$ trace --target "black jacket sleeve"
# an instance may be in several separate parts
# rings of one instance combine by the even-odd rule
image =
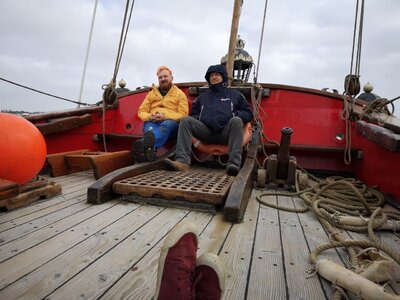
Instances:
[[[241,94],[238,97],[238,104],[235,111],[236,116],[240,117],[242,120],[244,124],[249,122],[253,120],[253,114],[252,110],[245,97]]]

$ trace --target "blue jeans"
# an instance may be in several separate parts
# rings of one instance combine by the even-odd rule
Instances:
[[[155,143],[154,145],[156,149],[160,148],[161,147],[165,144],[166,144],[169,139],[176,139],[179,123],[174,120],[168,119],[161,122],[154,122],[148,121],[144,123],[143,133],[144,132],[148,132],[146,131],[152,130],[155,136]]]

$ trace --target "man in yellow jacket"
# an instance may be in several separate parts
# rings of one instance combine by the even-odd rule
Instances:
[[[134,142],[133,146],[134,156],[135,160],[140,162],[145,161],[154,161],[156,158],[156,153],[157,149],[164,145],[170,139],[176,139],[179,122],[181,118],[188,115],[188,101],[186,95],[176,86],[172,82],[173,78],[171,70],[167,66],[162,66],[157,69],[157,74],[159,86],[153,85],[151,90],[146,96],[138,110],[138,116],[144,123],[144,137]]]

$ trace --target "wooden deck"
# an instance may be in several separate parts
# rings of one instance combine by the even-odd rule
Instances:
[[[255,195],[263,191],[254,190],[243,223],[234,225],[223,221],[221,212],[215,215],[194,211],[136,204],[115,200],[99,205],[86,204],[86,188],[95,180],[91,172],[83,172],[53,179],[64,187],[61,196],[37,202],[27,207],[0,214],[0,299],[151,299],[155,289],[158,257],[166,235],[172,227],[184,218],[188,218],[197,224],[201,232],[198,255],[209,251],[219,254],[227,268],[227,286],[223,299],[330,299],[332,295],[331,284],[316,275],[309,277],[306,271],[309,267],[309,253],[317,246],[329,241],[327,234],[311,212],[299,214],[280,211],[260,205],[255,199]],[[328,257],[339,263],[346,263],[349,259],[344,251],[329,250],[319,257]],[[271,196],[270,200],[286,206],[302,206],[300,199]],[[400,239],[392,233],[379,233],[382,239],[400,252]],[[385,288],[392,293],[400,294],[400,283],[392,282]],[[360,234],[349,232],[349,237],[358,238]]]

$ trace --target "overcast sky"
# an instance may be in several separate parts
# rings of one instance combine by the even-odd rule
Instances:
[[[95,0],[0,0],[0,77],[46,92],[78,101]],[[218,63],[227,52],[234,1],[212,0],[136,0],[129,32],[117,80],[123,78],[130,89],[158,82],[155,72],[158,66],[165,64],[173,70],[174,82],[204,81],[204,73],[209,65]],[[354,19],[356,0],[269,0],[258,76],[259,82],[285,84],[319,89],[333,88],[343,92],[343,82],[350,69]],[[370,82],[374,85],[374,92],[380,96],[391,99],[400,95],[400,0],[366,0],[361,63],[361,85]],[[99,0],[83,93],[82,102],[93,104],[101,100],[102,91],[101,86],[112,79],[126,1],[120,0]],[[0,109],[5,110],[47,111],[77,107],[76,105],[32,92],[0,81]],[[244,0],[238,32],[246,42],[246,49],[257,63],[264,6],[265,0]],[[395,114],[400,117],[400,101]]]

